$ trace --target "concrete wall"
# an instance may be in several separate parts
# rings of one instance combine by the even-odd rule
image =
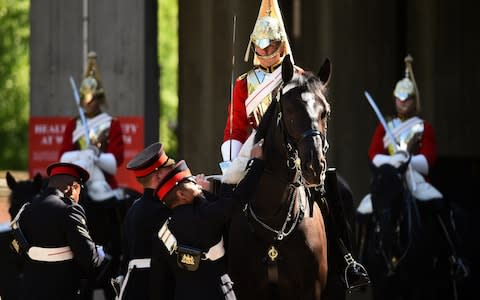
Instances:
[[[107,111],[116,116],[146,116],[145,123],[151,125],[146,127],[146,141],[152,140],[151,136],[158,138],[158,80],[156,14],[156,1],[124,1],[106,0],[104,1],[88,1],[88,50],[96,52],[100,72],[106,92],[108,106]],[[73,76],[79,86],[82,78],[84,61],[82,46],[82,1],[70,1],[53,0],[49,1],[31,1],[31,39],[30,43],[31,81],[31,116],[68,116],[77,114],[74,100],[69,82],[69,75]]]

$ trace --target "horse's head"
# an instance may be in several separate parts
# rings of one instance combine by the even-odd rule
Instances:
[[[10,204],[9,212],[12,218],[16,215],[25,202],[30,202],[45,186],[45,182],[42,177],[38,172],[32,179],[17,181],[13,175],[9,171],[6,174],[6,181],[8,186],[11,191],[9,198]]]
[[[282,66],[282,73],[283,85],[279,92],[275,106],[275,112],[274,121],[277,125],[269,127],[280,128],[276,132],[276,145],[284,145],[273,150],[287,157],[287,166],[300,176],[301,183],[307,186],[321,186],[324,182],[326,167],[326,152],[329,146],[326,139],[327,129],[327,122],[330,112],[330,106],[325,97],[326,85],[330,76],[330,63],[327,59],[318,76],[308,72],[295,71],[288,55],[284,60]]]
[[[401,260],[408,249],[409,242],[411,237],[409,233],[412,223],[412,218],[407,213],[412,213],[409,200],[410,193],[405,182],[406,171],[408,163],[395,167],[389,164],[384,164],[378,167],[371,165],[373,175],[371,185],[371,195],[373,211],[375,219],[376,244],[377,250],[381,251],[386,261],[387,265],[392,272],[395,267]]]

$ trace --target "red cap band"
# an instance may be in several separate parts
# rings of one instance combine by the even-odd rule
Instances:
[[[82,177],[80,173],[77,169],[67,166],[57,166],[53,168],[52,169],[50,175],[51,176],[62,174],[63,175],[69,175],[73,177],[81,179],[80,178]]]
[[[157,190],[157,194],[158,198],[162,201],[164,201],[163,199],[168,192],[174,187],[176,186],[178,182],[187,177],[192,176],[192,175],[189,169],[188,168],[176,174],[167,181]]]
[[[134,171],[135,176],[138,177],[143,177],[149,174],[155,170],[157,168],[162,166],[169,158],[164,152],[163,152],[159,159],[151,165],[143,169],[135,170]]]

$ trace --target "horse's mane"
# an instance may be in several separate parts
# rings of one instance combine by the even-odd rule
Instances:
[[[261,121],[257,128],[256,134],[255,136],[254,143],[256,143],[266,136],[268,128],[272,118],[274,117],[276,109],[277,102],[274,98],[272,102],[269,106],[263,116]]]

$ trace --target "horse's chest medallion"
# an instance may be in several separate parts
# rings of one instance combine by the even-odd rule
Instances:
[[[267,253],[269,258],[271,262],[275,262],[278,257],[278,253],[279,254],[277,249],[273,246],[272,246],[269,248]]]

